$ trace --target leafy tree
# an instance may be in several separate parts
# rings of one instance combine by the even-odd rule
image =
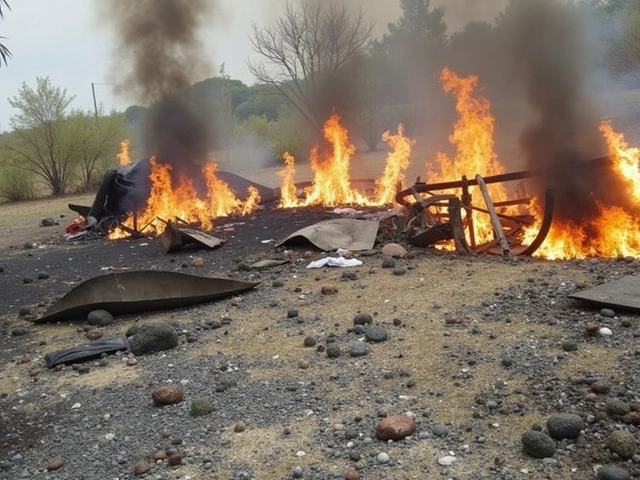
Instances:
[[[96,118],[91,112],[74,111],[67,120],[69,124],[65,130],[72,133],[78,143],[76,162],[82,190],[88,191],[98,186],[101,179],[108,166],[116,156],[119,150],[119,145],[127,136],[125,114],[113,112],[108,115],[100,115]]]
[[[274,121],[278,119],[278,110],[280,106],[287,103],[286,99],[282,97],[274,86],[263,84],[257,84],[248,88],[242,100],[235,108],[234,114],[238,122],[243,122],[247,120],[252,116],[263,116],[270,121]]]
[[[11,58],[11,53],[4,43],[0,42],[0,67],[4,63],[6,67],[9,58]],[[10,10],[10,6],[7,0],[0,0],[0,19],[4,19],[5,10]],[[0,36],[0,40],[6,39],[6,37]]]
[[[64,113],[76,96],[67,95],[66,89],[52,86],[49,78],[40,78],[36,78],[36,88],[34,89],[23,83],[17,95],[9,99],[9,104],[20,112],[10,118],[10,124],[15,131],[18,144],[10,148],[10,157],[14,165],[41,177],[54,195],[61,195],[66,192],[73,172],[73,163],[78,151],[78,141],[69,130]]]
[[[362,10],[353,15],[344,3],[339,5],[335,2],[303,1],[298,7],[287,2],[284,12],[272,26],[261,28],[254,24],[251,40],[254,51],[262,57],[266,63],[249,62],[249,69],[260,83],[271,85],[291,104],[317,133],[336,102],[335,96],[345,89],[327,88],[337,86],[336,77],[345,69],[366,49],[372,36],[373,24],[367,23]]]
[[[421,112],[434,111],[434,101],[442,101],[438,80],[440,72],[444,64],[447,43],[446,28],[444,21],[444,11],[440,8],[432,8],[430,0],[400,0],[401,14],[398,22],[388,24],[388,32],[377,47],[383,50],[390,60],[390,75],[394,79],[393,92],[394,104],[416,104]]]

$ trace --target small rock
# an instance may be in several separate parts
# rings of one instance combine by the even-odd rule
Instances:
[[[48,464],[47,466],[47,470],[50,471],[54,471],[59,469],[64,465],[64,461],[63,457],[59,456],[55,456],[57,457],[52,458]]]
[[[456,457],[448,455],[449,456],[445,456],[438,459],[438,464],[442,466],[449,466],[453,465],[456,461]]]
[[[14,336],[22,336],[26,334],[27,334],[27,330],[25,328],[19,327],[11,330],[11,335]]]
[[[197,417],[207,415],[213,412],[215,408],[212,402],[207,398],[201,397],[193,400],[191,404],[190,411],[191,416]]]
[[[379,422],[376,428],[376,437],[381,440],[392,440],[396,441],[401,440],[415,432],[416,428],[416,424],[410,417],[402,415],[398,415],[385,418]]]
[[[592,336],[596,334],[600,328],[600,324],[596,322],[587,322],[585,326],[586,331],[589,336]]]
[[[534,458],[546,458],[551,457],[555,454],[556,444],[554,440],[548,435],[543,432],[534,430],[528,430],[523,434],[521,439],[524,453]]]
[[[298,367],[301,369],[308,369],[310,365],[310,363],[308,360],[302,359],[298,361]]]
[[[195,257],[190,263],[192,267],[202,267],[204,263],[204,262],[203,258],[199,257]]]
[[[243,422],[239,422],[234,425],[234,429],[233,429],[235,433],[240,433],[245,431],[246,429],[246,424]]]
[[[606,445],[611,451],[617,454],[624,459],[630,459],[636,453],[636,445],[635,436],[628,431],[622,430],[616,430],[607,437]]]
[[[402,267],[396,267],[392,269],[392,274],[397,276],[401,276],[406,274],[406,269]]]
[[[152,323],[143,325],[138,329],[129,342],[129,347],[132,353],[136,355],[141,355],[150,354],[174,348],[178,346],[179,342],[178,334],[172,326],[166,323]]]
[[[373,319],[371,315],[368,313],[359,313],[354,317],[353,321],[354,325],[361,325],[372,324]]]
[[[392,268],[391,269],[396,267],[396,261],[391,257],[384,257],[382,263],[382,268],[388,269]]]
[[[631,408],[629,404],[625,402],[618,399],[613,398],[606,401],[606,409],[608,414],[613,417],[623,416],[630,412]]]
[[[367,355],[368,352],[367,347],[365,343],[361,341],[354,341],[351,345],[349,351],[350,355],[353,357],[359,357]]]
[[[321,293],[324,295],[334,295],[338,293],[338,288],[334,286],[330,285],[326,285],[321,288]]]
[[[152,393],[152,397],[154,404],[158,406],[162,406],[176,404],[182,402],[183,398],[183,393],[181,389],[175,386],[162,386],[155,389]]]
[[[562,349],[567,352],[570,352],[577,351],[578,347],[578,345],[576,341],[571,340],[567,340],[562,343]]]
[[[145,461],[141,461],[137,463],[136,463],[134,467],[134,473],[136,476],[140,476],[145,474],[149,472],[151,469],[150,465],[146,462]]]
[[[98,309],[90,312],[87,317],[87,323],[90,325],[102,327],[111,325],[114,321],[114,318],[112,314],[106,310],[102,309]]]
[[[388,336],[387,332],[383,327],[378,325],[375,325],[370,327],[365,330],[365,337],[368,341],[373,342],[382,342],[387,340]]]
[[[612,318],[616,316],[616,314],[614,310],[608,308],[604,308],[600,310],[600,315],[607,318]]]
[[[306,336],[303,343],[305,347],[311,347],[315,346],[317,342],[315,337],[311,336]]]
[[[168,464],[171,466],[176,466],[181,464],[182,462],[182,456],[181,454],[176,452],[168,456]]]
[[[574,439],[578,437],[584,425],[582,418],[578,415],[574,414],[561,413],[552,415],[547,421],[547,428],[551,437],[555,439]]]
[[[603,327],[599,329],[598,333],[602,336],[610,336],[613,334],[612,330],[606,327]]]
[[[608,383],[603,381],[596,381],[592,383],[590,388],[592,392],[599,394],[605,394],[609,392],[612,386]]]
[[[390,456],[385,452],[380,452],[376,457],[377,462],[381,464],[385,464],[389,463],[390,459]]]
[[[48,227],[56,225],[56,223],[54,219],[52,218],[43,218],[41,221],[41,226],[46,227]]]
[[[606,466],[599,469],[596,477],[600,480],[630,480],[632,475],[626,470],[618,467],[612,466]]]
[[[404,258],[407,254],[407,250],[402,246],[396,243],[387,243],[381,250],[381,254],[386,257],[400,258]]]
[[[153,455],[154,460],[156,461],[160,461],[164,460],[168,458],[168,456],[166,452],[162,450],[158,450],[160,451],[156,451]]]
[[[341,350],[340,346],[336,343],[331,343],[327,345],[326,349],[326,353],[327,357],[332,358],[336,358],[340,357],[342,353]]]
[[[355,468],[350,468],[346,471],[345,476],[345,480],[360,480],[360,476],[358,472]]]
[[[103,334],[103,331],[99,329],[92,329],[85,333],[86,338],[92,341],[98,340],[98,339],[102,338]]]

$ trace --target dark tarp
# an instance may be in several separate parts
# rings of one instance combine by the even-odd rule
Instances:
[[[45,355],[46,367],[51,368],[59,364],[77,363],[79,361],[89,360],[98,357],[104,353],[110,353],[127,349],[129,345],[125,337],[113,337],[100,339],[91,343],[77,346],[51,353]]]
[[[47,310],[43,316],[33,321],[37,323],[54,321],[86,319],[89,312],[98,309],[104,309],[115,315],[162,309],[177,308],[210,301],[238,294],[253,288],[259,284],[219,278],[203,277],[167,271],[133,271],[127,272],[113,273],[96,277],[82,283],[74,288]]]

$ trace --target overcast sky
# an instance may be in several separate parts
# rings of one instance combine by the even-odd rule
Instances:
[[[2,41],[10,48],[12,55],[8,67],[0,66],[0,131],[10,130],[9,118],[17,112],[9,106],[8,98],[16,96],[23,82],[34,88],[37,77],[49,77],[53,86],[66,88],[68,94],[76,97],[71,107],[93,111],[92,83],[94,83],[97,102],[107,112],[113,109],[122,110],[133,103],[130,99],[118,98],[112,94],[111,86],[106,84],[113,44],[110,31],[97,16],[94,7],[97,2],[106,2],[110,0],[9,0],[11,8],[0,22],[0,36],[8,37]],[[285,4],[285,0],[218,0],[218,19],[203,35],[207,40],[208,50],[217,69],[224,62],[226,71],[232,78],[239,79],[250,85],[254,82],[246,66],[246,60],[252,54],[249,38],[252,23],[267,25],[271,23]],[[492,19],[508,0],[433,0],[432,5],[445,5],[448,23],[456,28],[473,19]],[[399,0],[348,0],[349,5],[361,5],[371,20],[375,22],[379,33],[385,32],[387,23],[397,21],[400,14]],[[214,76],[218,71],[213,71],[210,76]]]

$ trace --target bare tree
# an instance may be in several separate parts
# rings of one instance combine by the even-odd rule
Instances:
[[[4,44],[0,42],[0,67],[4,63],[6,67],[8,59],[11,57],[11,52]],[[3,8],[9,10],[11,9],[8,0],[0,0],[0,19],[4,19],[4,12]],[[0,39],[4,39],[7,37],[0,36]]]
[[[366,21],[362,10],[352,14],[344,3],[339,5],[333,1],[313,1],[303,0],[298,7],[287,2],[284,12],[273,25],[262,28],[253,23],[251,41],[254,51],[263,57],[264,63],[248,62],[249,69],[260,83],[273,85],[298,111],[317,132],[325,119],[321,117],[318,106],[318,97],[326,91],[326,85],[366,49],[372,37],[374,25]]]

